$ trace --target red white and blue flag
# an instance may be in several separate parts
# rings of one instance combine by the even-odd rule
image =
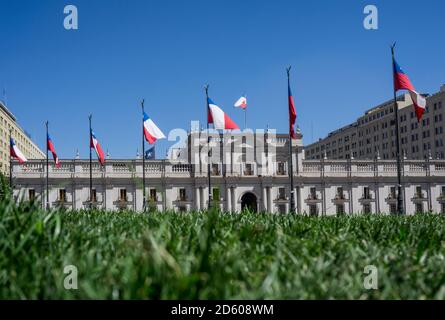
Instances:
[[[218,106],[209,98],[208,99],[208,122],[209,124],[213,124],[215,129],[219,130],[230,129],[239,129],[239,128],[235,122]]]
[[[145,138],[149,144],[152,144],[156,142],[156,140],[166,138],[164,134],[156,125],[146,113],[144,111],[143,116],[143,126],[144,134]]]
[[[16,145],[13,138],[10,138],[10,156],[18,160],[20,164],[22,164],[28,160],[26,158],[20,150]]]
[[[418,121],[420,121],[425,110],[426,106],[426,99],[420,94],[416,91],[410,80],[403,70],[400,67],[394,59],[393,67],[394,87],[394,91],[403,90],[408,90],[412,99]]]
[[[245,96],[240,97],[236,102],[235,101],[234,107],[243,108],[241,109],[246,109],[247,107],[247,100]]]
[[[91,129],[90,136],[90,148],[94,148],[95,151],[97,155],[99,162],[103,165],[105,164],[105,160],[104,153],[93,131]]]
[[[47,138],[47,147],[51,152],[53,156],[53,157],[56,167],[60,167],[60,162],[55,150],[54,145],[48,133]]]
[[[291,89],[289,83],[288,85],[288,97],[289,117],[289,134],[292,139],[296,139],[296,136],[294,128],[295,123],[296,119],[296,111],[292,94]]]

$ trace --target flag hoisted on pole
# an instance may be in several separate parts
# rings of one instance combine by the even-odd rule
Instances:
[[[12,180],[13,172],[13,168],[12,159],[14,158],[18,160],[20,164],[27,162],[26,158],[21,151],[17,146],[14,141],[12,137],[12,130],[11,128],[9,132],[10,144],[10,154],[9,169],[10,171],[9,178],[11,193],[12,196],[13,190],[13,178]]]
[[[205,88],[206,93],[207,107],[207,127],[208,141],[209,151],[208,172],[209,194],[209,208],[211,205],[211,201],[212,195],[211,195],[210,170],[210,158],[211,154],[210,145],[209,124],[213,124],[215,130],[228,130],[239,129],[238,125],[217,105],[209,98],[208,93],[208,84]],[[222,159],[222,169],[224,174],[224,159]],[[221,138],[219,142],[221,150],[221,144],[223,139]]]
[[[426,107],[426,99],[420,94],[416,91],[410,80],[398,64],[395,59],[393,54],[393,66],[394,74],[393,72],[394,80],[394,89],[397,93],[398,90],[408,90],[412,99],[415,112],[417,119],[420,122]],[[394,46],[392,49],[392,53],[394,53]]]
[[[12,148],[13,144],[12,135],[12,129],[9,130],[10,145],[10,149],[9,166],[9,184],[11,196],[13,196],[13,185],[12,171],[13,173],[12,166]]]
[[[92,150],[91,146],[92,138],[92,129],[91,122],[92,116],[90,113],[89,120],[89,131],[90,139],[89,158],[89,208],[91,211],[92,207]]]
[[[292,140],[296,138],[296,134],[294,128],[295,123],[296,119],[296,112],[293,98],[290,86],[290,73],[291,65],[285,70],[287,71],[288,89],[288,98],[289,120],[289,168],[290,190],[290,212],[293,213],[295,212],[294,188],[293,177],[293,161],[292,144]]]
[[[167,138],[164,134],[151,119],[145,112],[145,107],[144,105],[145,101],[143,98],[141,102],[142,114],[142,151],[143,185],[143,212],[146,208],[146,191],[145,164],[145,160],[150,158],[146,158],[145,145],[145,140],[150,144],[154,144],[157,140]],[[149,150],[154,150],[154,147]]]
[[[89,197],[89,207],[91,210],[92,206],[93,197],[92,199],[93,192],[92,183],[92,149],[94,149],[97,155],[99,161],[102,166],[105,164],[105,159],[103,151],[92,129],[92,116],[90,113],[89,118],[89,129],[90,141],[89,158],[90,184]]]
[[[61,164],[55,150],[55,148],[51,138],[50,137],[48,127],[49,129],[49,123],[47,120],[46,125],[47,142],[46,155],[46,192],[47,208],[48,210],[50,206],[49,201],[49,151],[52,153],[55,164],[55,165],[58,169],[61,165]]]
[[[395,59],[395,42],[391,47],[393,75],[393,81],[394,109],[396,141],[397,174],[397,187],[398,191],[397,198],[397,210],[398,214],[404,214],[401,177],[402,173],[401,162],[401,158],[399,132],[399,124],[398,111],[397,98],[396,94],[398,90],[408,90],[412,99],[415,111],[418,121],[420,121],[425,110],[426,106],[426,99],[417,93],[407,75],[403,71],[397,63]]]
[[[207,125],[212,124],[214,125],[214,129],[218,130],[239,129],[238,125],[217,105],[207,96],[208,114],[208,120]]]
[[[47,132],[47,150],[51,152],[52,153],[55,166],[59,168],[61,165],[60,161],[55,150],[55,148],[51,138],[49,134]],[[48,130],[48,127],[47,128]]]
[[[144,104],[146,99],[142,99],[141,103],[142,113],[142,167],[143,197],[143,210],[145,213],[146,207],[146,196],[145,175],[145,139],[149,140],[145,134],[146,129],[145,128],[145,115],[146,117]]]
[[[152,147],[146,151],[144,157],[148,160],[152,160],[156,159],[156,153],[155,146]]]
[[[213,119],[210,108],[210,100],[208,95],[208,91],[209,85],[207,85],[203,88],[205,89],[206,97],[206,101],[207,123],[207,134],[208,156],[207,160],[208,182],[208,209],[210,210],[212,206],[212,195],[211,184],[210,163],[211,153],[210,144],[209,123],[213,123]]]
[[[244,111],[244,120],[245,130],[247,127],[247,114],[246,116],[247,110],[247,99],[245,95],[243,95],[235,102],[234,107],[243,109]]]

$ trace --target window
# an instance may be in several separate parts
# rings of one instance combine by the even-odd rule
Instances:
[[[363,190],[363,199],[371,199],[370,191],[369,187],[364,187]]]
[[[337,204],[336,207],[336,211],[337,215],[343,215],[345,213],[344,209],[344,205],[342,204]]]
[[[278,212],[281,214],[285,214],[286,212],[286,206],[284,205],[278,205]]]
[[[186,189],[184,188],[180,188],[179,191],[179,200],[182,201],[186,201]],[[216,188],[213,189],[214,198],[215,200],[215,190],[220,190]]]
[[[66,200],[66,190],[64,189],[59,189],[59,201],[61,202],[65,202]]]
[[[416,188],[416,192],[415,196],[418,198],[422,198],[423,196],[422,194],[422,190],[421,186],[417,186]]]
[[[249,164],[245,164],[245,170],[244,175],[250,176],[253,175],[252,164],[248,163]]]
[[[285,169],[284,164],[283,162],[279,162],[278,164],[278,168],[277,173],[279,175],[284,175],[285,173]]]
[[[444,214],[445,214],[445,203],[442,203],[441,206],[441,213]]]
[[[309,208],[309,212],[311,216],[316,216],[318,212],[318,210],[317,205],[310,205]]]
[[[396,204],[390,204],[390,214],[396,214],[397,212],[397,208]]]
[[[119,192],[119,201],[123,201],[121,202],[127,201],[127,190],[125,189],[120,189]]]
[[[96,202],[97,202],[97,194],[96,189],[92,189],[91,192],[91,199],[93,203]]]
[[[280,187],[278,191],[279,191],[278,194],[278,199],[281,200],[285,200],[286,198],[285,188],[281,187]]]
[[[152,188],[153,189],[150,189],[149,199],[154,202],[158,200],[157,199],[156,189]]]
[[[29,189],[28,192],[28,200],[30,201],[34,201],[35,199],[35,189]]]
[[[419,202],[421,203],[416,203],[416,213],[423,213],[423,203]]]
[[[371,205],[369,204],[364,204],[363,207],[363,213],[366,214],[370,214],[371,212]]]
[[[396,197],[396,189],[395,187],[391,187],[390,190],[390,199],[395,199]]]
[[[338,187],[337,190],[337,198],[340,199],[344,199],[343,189],[342,187]]]
[[[311,187],[310,190],[310,198],[313,199],[317,199],[316,189],[315,187]]]
[[[219,175],[219,171],[218,164],[212,164],[212,175]]]
[[[220,192],[219,188],[213,188],[212,192],[213,200],[215,201],[219,201],[220,199]],[[184,192],[185,194],[185,190],[184,188]]]

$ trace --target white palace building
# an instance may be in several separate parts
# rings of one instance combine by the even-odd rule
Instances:
[[[182,212],[205,209],[209,206],[208,169],[208,145],[211,149],[210,166],[213,203],[225,212],[238,212],[246,208],[274,213],[289,213],[290,186],[288,172],[289,136],[264,131],[214,134],[209,145],[205,131],[197,131],[189,134],[187,145],[175,159],[145,160],[147,210],[173,210]],[[382,160],[377,154],[374,160],[352,159],[333,160],[325,158],[314,160],[306,160],[302,146],[302,136],[300,132],[293,142],[293,166],[295,203],[298,214],[325,215],[371,213],[395,213],[397,199],[396,190],[397,172],[395,160]],[[143,211],[142,159],[124,160],[107,160],[103,167],[94,159],[92,170],[92,206],[109,210],[129,210]],[[403,174],[402,178],[404,207],[407,214],[431,212],[445,214],[445,160],[437,160],[430,156],[423,160],[403,160]],[[90,204],[90,175],[89,160],[73,159],[63,160],[60,168],[56,168],[51,160],[49,167],[49,206],[71,209],[87,209]],[[14,195],[19,199],[27,200],[38,199],[45,207],[46,173],[46,160],[31,160],[23,165],[13,162],[13,181]]]

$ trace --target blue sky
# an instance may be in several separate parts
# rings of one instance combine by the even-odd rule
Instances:
[[[243,112],[233,108],[233,103],[244,91],[248,94],[248,127],[263,129],[268,125],[280,132],[287,131],[287,88],[285,67],[292,64],[292,88],[297,110],[297,121],[304,135],[305,145],[353,121],[367,109],[392,97],[391,63],[389,45],[396,40],[398,62],[410,77],[419,92],[436,92],[445,81],[444,55],[445,49],[443,16],[445,5],[444,0],[406,1],[298,1],[268,0],[146,1],[130,0],[60,1],[50,0],[40,1],[0,0],[0,88],[6,88],[8,105],[22,126],[43,149],[45,142],[45,120],[50,121],[52,139],[61,158],[73,158],[77,148],[85,159],[88,154],[88,114],[93,113],[93,127],[104,149],[109,149],[112,158],[133,158],[140,145],[140,98],[146,98],[146,111],[165,133],[175,128],[189,129],[191,120],[205,121],[205,94],[202,85],[210,83],[210,97],[243,127]],[[379,30],[370,31],[363,28],[363,8],[368,4],[375,4],[379,10]],[[68,4],[76,5],[79,12],[79,30],[63,29],[63,7]],[[156,152],[162,156],[173,141],[161,141]]]

